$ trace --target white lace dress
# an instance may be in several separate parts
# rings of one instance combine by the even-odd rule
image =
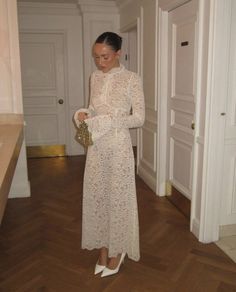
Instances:
[[[118,253],[126,252],[129,258],[138,261],[140,257],[139,244],[139,230],[135,179],[134,160],[129,128],[141,127],[143,125],[145,112],[143,91],[140,78],[136,73],[126,70],[122,64],[119,68],[114,68],[107,73],[97,70],[91,75],[90,84],[90,105],[88,109],[81,109],[75,113],[75,119],[79,111],[86,111],[89,117],[86,121],[92,134],[94,144],[88,147],[84,177],[83,196],[82,237],[82,247],[90,250],[96,248],[107,247],[109,251],[109,257],[115,257]]]

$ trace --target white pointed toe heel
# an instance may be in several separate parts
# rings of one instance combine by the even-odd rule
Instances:
[[[100,265],[97,263],[95,267],[94,275],[96,275],[102,272],[106,267],[107,266]]]
[[[114,269],[110,269],[106,267],[105,268],[102,273],[101,276],[102,277],[104,277],[116,274],[117,272],[118,274],[121,265],[124,261],[124,260],[126,253],[122,253],[121,256],[118,266]]]

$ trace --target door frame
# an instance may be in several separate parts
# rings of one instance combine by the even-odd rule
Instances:
[[[141,6],[140,11],[140,17],[138,17],[133,21],[123,27],[119,28],[121,33],[126,33],[135,28],[136,28],[137,32],[137,74],[142,77],[141,78],[143,81],[143,69],[142,67],[143,61],[143,14],[143,9]],[[143,151],[142,146],[142,139],[141,134],[142,136],[142,131],[139,127],[139,129],[137,129],[137,158],[136,162],[137,170],[137,174],[139,171],[139,166]]]
[[[157,178],[157,189],[156,193],[161,196],[164,196],[171,193],[170,187],[167,183],[166,165],[167,161],[167,109],[168,111],[167,104],[168,92],[167,88],[168,80],[168,12],[189,2],[189,0],[179,0],[178,3],[174,0],[169,1],[167,6],[164,0],[159,2],[159,49],[158,60],[159,64],[158,81],[158,116],[157,131],[158,135],[157,158],[158,165]],[[203,36],[203,11],[200,10],[202,0],[199,0],[198,19],[196,35],[197,42],[196,67],[197,65],[196,78],[196,97],[195,120],[195,124],[196,124],[194,136],[198,137],[199,133],[199,129],[198,127],[200,118],[199,109],[200,111],[201,75],[203,53],[200,47]],[[198,220],[196,224],[195,216],[197,190],[198,160],[198,152],[197,148],[200,141],[194,138],[193,150],[193,154],[192,193],[191,203],[190,226],[190,230],[192,230],[193,226],[197,225],[195,234],[199,239],[200,220]]]
[[[127,69],[135,72],[139,74],[139,58],[138,53],[139,49],[138,38],[138,21],[136,18],[135,22],[131,23],[127,28],[127,25],[124,31],[122,29],[122,33],[121,35],[123,39],[122,46],[122,52],[121,56],[123,57],[121,61],[126,68]],[[130,32],[134,31],[135,30],[136,39],[135,44],[131,46],[136,48],[135,49],[136,53],[135,55],[135,59],[136,67],[134,71],[130,66],[130,59],[131,61],[133,55],[132,54],[131,49],[130,51],[131,45],[130,47],[131,41]],[[132,142],[132,146],[137,148],[138,144],[138,129],[130,129],[130,133]],[[135,130],[135,145],[133,144],[134,140],[132,135]]]
[[[227,95],[228,83],[229,50],[230,36],[230,24],[231,6],[232,0],[211,0],[209,9],[210,29],[209,38],[207,87],[206,106],[205,124],[204,149],[203,179],[202,186],[201,213],[199,229],[199,240],[205,243],[217,241],[219,238],[220,216],[220,206],[222,194],[222,186],[224,154],[225,120],[225,114],[227,107],[227,101],[223,96]]]
[[[209,4],[203,0],[199,0],[198,23],[198,42],[197,65],[196,88],[196,126],[195,131],[196,139],[194,147],[203,147],[203,158],[202,181],[200,188],[200,194],[197,194],[198,158],[198,152],[195,148],[193,166],[193,189],[191,205],[190,229],[201,242],[207,243],[217,241],[219,237],[220,209],[223,161],[224,157],[224,116],[219,114],[226,111],[226,103],[222,97],[222,94],[227,92],[227,73],[228,65],[224,58],[227,57],[227,45],[229,41],[229,20],[231,0],[210,0]],[[167,32],[168,24],[168,11],[190,1],[184,0],[170,0],[167,4],[165,0],[159,0],[159,48],[158,61],[159,65],[158,84],[158,122],[157,127],[158,137],[157,146],[158,156],[157,163],[158,167],[157,176],[157,194],[162,196],[166,195],[166,145],[167,141],[166,137],[167,117],[167,57],[168,36]],[[206,99],[205,118],[205,131],[203,137],[198,136],[199,132],[198,126],[200,121],[200,101],[203,85],[201,79],[204,57],[207,61]],[[204,33],[204,20],[206,16],[209,17],[209,34],[207,39],[203,39]],[[200,201],[200,208],[197,204],[197,195],[201,196]],[[207,48],[207,56],[204,56],[203,48]],[[196,213],[197,207],[200,214],[198,219]]]
[[[190,2],[190,0],[181,0],[177,1],[173,0],[167,3],[164,0],[159,2],[159,15],[158,36],[159,34],[158,43],[159,44],[158,51],[158,85],[158,110],[157,133],[157,186],[156,193],[160,196],[165,196],[168,191],[169,193],[168,186],[166,185],[167,177],[166,173],[167,153],[167,113],[168,109],[167,107],[168,91],[167,87],[168,83],[168,13],[178,7]],[[200,99],[198,87],[199,81],[199,77],[197,73],[196,80],[196,118],[195,123],[198,124],[198,111]],[[194,183],[196,180],[196,171],[195,162],[197,158],[194,150],[192,184],[193,191],[192,198],[194,197],[195,188]],[[197,58],[196,62],[198,67],[200,64],[201,57],[197,51]],[[199,26],[197,32],[197,40],[200,40]],[[197,148],[196,147],[196,141],[194,141],[193,149]],[[195,137],[197,132],[197,127],[195,130]],[[197,48],[198,50],[198,43]]]
[[[69,135],[70,131],[69,122],[69,100],[68,79],[68,62],[67,58],[68,54],[67,47],[67,33],[65,30],[55,29],[19,29],[19,34],[29,33],[42,34],[58,34],[62,36],[63,42],[63,47],[64,53],[63,57],[64,73],[64,90],[65,94],[64,98],[65,110],[65,122],[66,120],[65,127],[65,149],[67,155],[68,151],[68,150],[70,146],[70,139]],[[24,104],[23,96],[22,98],[22,99]]]

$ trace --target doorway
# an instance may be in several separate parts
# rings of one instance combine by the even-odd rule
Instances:
[[[192,0],[169,11],[163,12],[161,19],[161,26],[163,30],[161,34],[162,37],[164,33],[168,36],[161,45],[161,55],[159,59],[164,73],[160,78],[160,98],[159,119],[158,123],[159,127],[159,146],[160,170],[158,182],[159,186],[158,192],[162,195],[168,195],[168,198],[190,219],[193,185],[194,155],[195,134],[196,100],[197,41],[197,20],[198,5],[196,0]],[[166,126],[162,127],[163,123]]]
[[[24,32],[20,33],[20,45],[21,61],[22,81],[23,97],[24,113],[26,124],[26,131],[25,135],[26,139],[27,153],[27,157],[54,156],[64,156],[66,153],[65,144],[66,146],[66,123],[65,90],[65,75],[64,52],[64,38],[63,33],[33,32]]]
[[[126,32],[122,34],[123,43],[122,46],[122,57],[121,62],[125,65],[126,69],[127,69],[136,73],[138,73],[138,58],[137,37],[137,25],[130,27]],[[132,146],[134,147],[134,150],[137,146],[137,129],[130,129],[130,133],[132,142]]]

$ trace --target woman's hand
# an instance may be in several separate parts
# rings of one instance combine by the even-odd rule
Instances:
[[[88,114],[84,112],[79,112],[77,116],[77,118],[80,122],[83,121],[88,118]]]

